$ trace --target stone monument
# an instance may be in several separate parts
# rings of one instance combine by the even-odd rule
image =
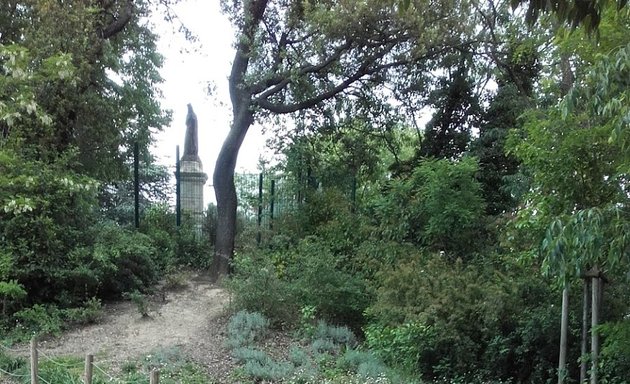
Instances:
[[[188,104],[188,112],[186,120],[186,132],[183,156],[180,161],[180,192],[181,210],[183,214],[191,218],[196,232],[201,237],[204,209],[203,188],[208,178],[207,174],[203,172],[203,168],[202,163],[198,155],[198,124],[196,115],[193,110],[192,105]]]

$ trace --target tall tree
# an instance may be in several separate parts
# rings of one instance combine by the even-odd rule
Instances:
[[[427,125],[424,138],[420,148],[420,155],[424,157],[431,157],[439,159],[458,159],[468,148],[471,136],[471,129],[479,117],[480,107],[473,89],[473,82],[469,73],[472,65],[471,54],[457,53],[454,58],[447,56],[446,60],[456,60],[455,65],[451,68],[447,68],[447,74],[440,77],[436,88],[430,95],[428,101],[435,111],[431,120]]]
[[[33,77],[24,82],[31,87],[34,103],[49,116],[49,124],[45,125],[36,120],[24,119],[11,127],[4,120],[7,142],[18,143],[22,155],[39,160],[51,161],[68,150],[77,150],[76,170],[106,182],[116,182],[128,176],[126,162],[130,156],[134,141],[138,141],[145,154],[151,141],[151,131],[160,130],[168,121],[170,115],[161,109],[158,101],[159,91],[157,87],[162,80],[158,72],[163,58],[156,51],[156,35],[152,33],[143,17],[149,14],[151,5],[148,1],[115,0],[111,1],[95,0],[75,2],[70,6],[64,2],[45,0],[9,0],[0,9],[0,20],[7,20],[0,27],[0,43],[6,46],[18,46],[26,50],[33,65],[43,62],[46,58],[63,53],[73,68],[71,81],[48,81],[43,77]],[[3,103],[9,110],[20,103]],[[28,114],[17,110],[23,116]]]
[[[401,12],[394,2],[371,0],[359,2],[349,1],[332,1],[308,2],[288,0],[243,0],[223,3],[224,8],[237,28],[236,52],[229,80],[233,115],[231,128],[218,157],[213,178],[218,210],[218,227],[213,272],[215,276],[227,275],[234,246],[235,224],[237,203],[234,182],[234,171],[239,149],[250,127],[255,121],[271,114],[288,114],[313,107],[332,99],[347,96],[364,84],[379,84],[396,79],[398,68],[434,57],[447,48],[464,44],[463,40],[473,30],[467,1],[445,0],[437,4],[422,0],[414,1],[412,5],[414,12]]]

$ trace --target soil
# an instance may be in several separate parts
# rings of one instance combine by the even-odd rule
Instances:
[[[149,317],[142,317],[134,303],[128,301],[105,304],[103,308],[104,317],[96,324],[82,327],[66,332],[60,337],[39,342],[38,349],[43,356],[83,356],[89,353],[95,354],[95,364],[101,362],[107,366],[109,372],[115,374],[124,362],[142,357],[158,349],[175,347],[183,353],[186,357],[202,366],[216,383],[229,383],[228,376],[235,366],[235,362],[224,347],[226,335],[228,293],[211,283],[207,277],[192,273],[185,286],[176,290],[164,291],[151,297]],[[17,347],[23,350],[25,346]]]

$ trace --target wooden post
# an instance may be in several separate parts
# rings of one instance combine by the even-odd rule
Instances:
[[[87,354],[85,360],[85,365],[84,372],[85,370],[84,384],[92,384],[93,372],[93,362],[94,356],[91,354]]]
[[[580,384],[588,383],[587,372],[588,348],[588,339],[589,323],[588,319],[590,311],[590,301],[591,297],[590,292],[590,281],[591,277],[583,276],[583,305],[582,322],[581,345],[580,372]]]
[[[566,363],[567,349],[568,320],[569,299],[568,283],[565,282],[565,285],[562,294],[562,305],[561,324],[560,347],[559,359],[558,368],[558,384],[563,384],[565,380],[567,371]]]
[[[159,384],[159,372],[157,369],[153,369],[150,373],[150,384]]]
[[[37,343],[37,339],[33,336],[30,343],[30,357],[31,379],[31,384],[39,384],[38,371],[38,358]]]
[[[600,298],[601,277],[594,277],[592,283],[592,287],[591,330],[591,371],[590,384],[597,384],[598,378],[597,369],[599,350],[599,335],[596,329],[599,324]]]

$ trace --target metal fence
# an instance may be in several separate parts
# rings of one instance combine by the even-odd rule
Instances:
[[[273,230],[273,221],[285,213],[295,210],[300,202],[300,198],[297,186],[293,179],[284,175],[269,173],[240,173],[235,175],[235,182],[239,204],[238,206],[239,212],[249,224],[255,224],[260,229],[269,230]],[[260,243],[260,230],[257,241]]]

